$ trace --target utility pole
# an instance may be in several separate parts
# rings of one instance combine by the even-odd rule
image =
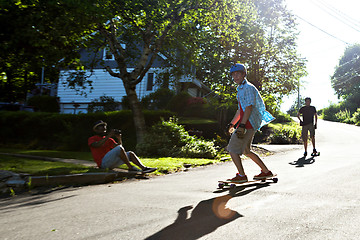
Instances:
[[[298,79],[298,98],[297,111],[300,109],[300,79]]]

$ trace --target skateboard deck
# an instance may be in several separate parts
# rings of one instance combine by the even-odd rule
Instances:
[[[313,153],[310,155],[314,157],[315,156],[320,156],[320,152],[316,152],[318,153]]]
[[[245,182],[240,182],[242,183],[230,181],[227,180],[223,181],[218,181],[218,186],[221,190],[222,189],[225,187],[230,187],[228,188],[232,189],[236,187],[236,185],[240,185],[244,184],[260,182],[267,182],[265,181],[270,180],[277,184],[278,181],[277,174],[275,174],[272,176],[267,178],[256,180],[252,180]]]

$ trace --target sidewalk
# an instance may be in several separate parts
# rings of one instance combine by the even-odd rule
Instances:
[[[8,171],[0,170],[0,193],[10,192],[10,188],[20,190],[30,186],[31,187],[53,186],[68,185],[78,185],[99,184],[111,182],[117,179],[132,178],[142,176],[135,172],[130,172],[126,170],[117,168],[107,172],[90,173],[72,174],[65,175],[47,176],[33,176],[26,174],[19,174]],[[12,156],[17,157],[33,159],[56,162],[60,162],[74,164],[82,165],[88,167],[97,167],[96,163],[85,160],[55,158],[39,156],[28,155],[22,154],[4,153],[0,153],[0,155]]]

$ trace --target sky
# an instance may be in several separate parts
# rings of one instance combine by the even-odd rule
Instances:
[[[298,53],[307,59],[307,69],[308,75],[300,79],[302,86],[300,89],[300,95],[304,97],[311,97],[312,101],[312,105],[319,109],[329,106],[331,102],[336,104],[339,100],[331,86],[331,82],[330,78],[333,74],[348,44],[360,43],[360,0],[343,0],[339,1],[331,0],[284,0],[287,7],[291,12],[297,16],[297,30],[299,31],[298,42]],[[297,98],[297,94],[287,97],[285,97],[281,106],[281,111],[287,111]]]

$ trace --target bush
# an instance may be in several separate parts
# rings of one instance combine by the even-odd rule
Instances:
[[[336,113],[337,113],[341,110],[343,110],[341,104],[332,104],[328,107],[323,109],[322,112],[322,118],[325,120],[338,122],[339,121],[337,117],[336,118]]]
[[[76,115],[72,114],[44,113],[38,112],[34,113],[28,112],[0,112],[0,122],[1,126],[7,126],[0,131],[0,143],[4,146],[13,146],[16,144],[20,147],[24,148],[41,149],[54,149],[78,151],[88,151],[87,138],[93,135],[92,127],[94,123],[100,119],[108,123],[109,128],[114,128],[121,129],[123,134],[123,141],[126,149],[134,150],[136,145],[136,135],[131,110],[123,110],[125,111],[91,113],[87,114],[80,114]],[[158,122],[163,118],[168,118],[174,114],[168,111],[144,111],[145,119],[148,127]]]
[[[142,98],[141,102],[143,107],[150,110],[166,109],[170,100],[175,96],[175,92],[167,88],[161,88],[156,91]]]
[[[355,113],[354,113],[352,117],[352,121],[358,126],[360,126],[360,109],[359,107]]]
[[[190,136],[183,126],[177,124],[177,120],[172,118],[168,121],[163,121],[152,126],[151,130],[146,134],[144,142],[141,144],[137,145],[137,154],[144,156],[151,156],[174,157],[183,157],[206,158],[213,158],[217,155],[217,151],[214,142],[201,139],[194,136]]]
[[[270,143],[275,144],[293,144],[300,143],[301,139],[301,129],[297,123],[293,123],[288,125],[276,124],[270,124],[270,126],[273,130],[273,133],[270,135],[269,140],[270,138]]]
[[[120,103],[115,101],[116,100],[112,97],[106,96],[102,96],[98,99],[94,99],[88,106],[88,111],[89,113],[100,112],[106,112],[115,111],[119,109],[119,107]]]
[[[172,99],[168,102],[167,109],[168,109],[181,115],[183,114],[187,107],[187,103],[189,98],[191,98],[191,96],[186,92],[182,92],[171,98]]]
[[[341,110],[337,113],[335,115],[336,120],[343,123],[349,123],[349,124],[353,123],[351,118],[351,114],[349,110],[347,109],[343,110]]]
[[[60,109],[57,97],[56,97],[44,95],[42,96],[34,96],[28,99],[27,104],[29,106],[36,107],[34,108],[42,112],[59,112],[59,108]]]
[[[281,112],[277,112],[274,117],[275,117],[275,121],[274,119],[273,123],[287,123],[292,122],[291,116],[288,114],[283,113]]]

